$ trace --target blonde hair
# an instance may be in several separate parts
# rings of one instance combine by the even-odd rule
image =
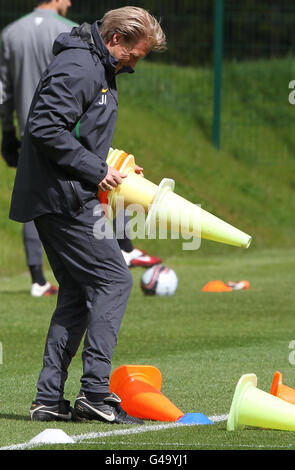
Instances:
[[[166,37],[158,21],[147,11],[139,7],[128,6],[108,11],[102,18],[100,28],[99,26],[100,33],[105,42],[109,42],[115,33],[119,33],[128,41],[138,40],[142,38],[146,39],[150,50],[161,52],[166,50]]]

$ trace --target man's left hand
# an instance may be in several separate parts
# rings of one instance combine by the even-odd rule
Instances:
[[[139,176],[144,176],[143,172],[143,168],[139,166],[136,164],[135,165],[135,173],[141,175]]]
[[[2,141],[1,150],[3,159],[5,160],[8,166],[17,168],[17,166],[19,154],[19,149],[21,144],[19,140],[18,140],[16,136],[15,129],[14,129],[10,131],[3,132],[2,137]]]

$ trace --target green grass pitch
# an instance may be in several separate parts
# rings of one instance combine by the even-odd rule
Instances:
[[[242,374],[256,373],[259,388],[269,393],[274,370],[281,370],[286,385],[295,386],[294,367],[289,346],[294,337],[293,324],[294,320],[293,293],[295,250],[246,250],[230,248],[227,255],[204,257],[201,252],[194,252],[188,256],[171,256],[164,261],[176,271],[180,283],[174,297],[144,297],[140,288],[141,267],[133,269],[134,287],[122,325],[113,360],[113,369],[123,364],[152,364],[160,369],[163,379],[162,392],[184,412],[200,412],[210,416],[223,416],[228,414],[236,384]],[[34,398],[36,383],[42,362],[43,347],[51,313],[55,305],[55,298],[36,299],[29,296],[29,276],[24,274],[2,280],[0,291],[0,340],[2,344],[1,384],[0,447],[9,446],[27,442],[46,428],[62,429],[70,436],[82,435],[81,441],[74,444],[41,446],[46,449],[145,450],[153,449],[164,450],[286,449],[295,449],[293,432],[249,428],[233,432],[227,432],[225,419],[212,425],[166,428],[134,434],[115,433],[123,427],[94,423],[34,423],[29,420],[29,407]],[[231,280],[246,279],[251,283],[250,290],[227,293],[204,293],[201,289],[206,282],[213,279]],[[70,365],[65,397],[73,401],[79,390],[79,380],[81,373],[81,349]],[[166,423],[146,421],[145,425],[157,425]],[[83,436],[91,433],[96,435],[93,439]]]

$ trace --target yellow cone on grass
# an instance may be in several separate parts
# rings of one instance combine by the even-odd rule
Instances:
[[[146,229],[148,233],[158,227],[167,227],[168,231],[201,238],[234,246],[248,248],[252,239],[249,235],[236,228],[204,210],[199,206],[188,201],[174,192],[175,183],[174,180],[166,178],[162,180],[159,186],[151,182],[142,176],[135,173],[135,163],[133,155],[128,154],[123,151],[111,148],[107,160],[108,165],[127,175],[123,182],[111,191],[107,192],[99,192],[99,198],[101,202],[106,203],[111,207],[114,215],[116,215],[116,202],[120,197],[124,202],[124,207],[134,204],[140,205],[144,210],[147,215],[146,225]]]
[[[233,431],[248,426],[270,429],[284,430],[289,431],[295,431],[295,406],[273,395],[263,391],[257,388],[257,376],[254,374],[245,374],[240,379],[236,387],[229,414],[227,424],[227,431]]]

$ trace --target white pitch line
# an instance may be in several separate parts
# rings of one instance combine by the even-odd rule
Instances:
[[[294,449],[295,445],[293,444],[281,445],[261,444],[234,444],[206,443],[200,443],[192,442],[194,443],[185,442],[187,443],[171,442],[157,442],[157,446],[166,447],[185,447],[185,450],[190,447],[203,448],[223,448],[227,449],[234,448],[232,449],[248,448],[253,450],[256,449],[289,449]],[[123,446],[124,445],[128,447],[129,443],[122,441],[112,441],[112,446],[117,445]],[[155,442],[140,442],[141,446],[153,446]],[[109,441],[99,441],[99,445],[107,445]],[[92,444],[97,446],[98,442],[87,442],[87,446]]]
[[[196,424],[182,423],[172,422],[174,423],[137,426],[137,427],[133,428],[111,431],[94,433],[84,434],[73,436],[71,436],[75,441],[80,442],[84,440],[94,439],[112,436],[124,435],[137,434],[154,431],[158,431],[167,429],[188,426],[195,426],[201,424]],[[228,415],[220,415],[218,416],[209,417],[210,420],[214,422],[221,422],[227,419]]]
[[[220,415],[214,415],[208,418],[212,421],[215,422],[222,422],[227,420],[228,418],[228,414],[224,414]]]
[[[86,440],[96,439],[106,437],[122,435],[140,434],[141,433],[164,430],[171,428],[177,428],[191,426],[198,426],[201,424],[196,424],[182,423],[172,422],[174,423],[137,426],[133,428],[123,429],[111,431],[94,433],[96,432],[84,434],[70,436],[77,444]],[[34,443],[27,442],[4,447],[0,447],[0,451],[3,450],[23,450],[34,447],[42,445],[46,445],[46,443]],[[227,419],[228,415],[216,415],[208,418],[214,422],[221,422]]]

